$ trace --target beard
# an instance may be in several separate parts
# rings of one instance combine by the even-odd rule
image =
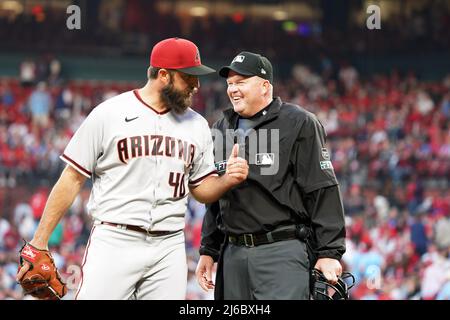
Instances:
[[[164,86],[160,94],[160,99],[169,110],[173,111],[177,114],[183,114],[192,104],[192,97],[191,93],[193,93],[193,89],[191,90],[187,89],[183,91],[178,90],[174,88],[172,80],[168,85]]]

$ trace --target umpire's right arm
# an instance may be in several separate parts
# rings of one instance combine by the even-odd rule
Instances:
[[[196,271],[197,280],[201,287],[206,291],[214,288],[214,284],[212,280],[212,270],[214,263],[218,261],[220,254],[220,249],[225,237],[224,233],[221,232],[218,226],[218,219],[220,219],[220,207],[218,201],[206,206],[207,209],[203,220],[201,240],[201,245],[199,250],[200,256]]]

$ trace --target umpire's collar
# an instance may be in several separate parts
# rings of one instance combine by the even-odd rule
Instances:
[[[280,97],[275,97],[269,105],[261,110],[250,118],[255,120],[255,124],[254,128],[255,128],[266,122],[267,122],[277,117],[280,111],[282,103]],[[229,128],[237,129],[237,122],[239,118],[239,114],[235,112],[233,108],[229,108],[224,111],[223,112],[225,118],[228,122],[230,124]]]

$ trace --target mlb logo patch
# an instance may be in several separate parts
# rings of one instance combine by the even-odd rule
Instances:
[[[233,59],[232,63],[237,62],[242,63],[244,61],[245,57],[245,56],[242,55],[238,55]]]
[[[257,153],[255,156],[255,163],[256,165],[265,166],[265,165],[270,166],[274,164],[274,157],[275,157],[274,153]]]

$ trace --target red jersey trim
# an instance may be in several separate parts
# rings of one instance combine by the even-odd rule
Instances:
[[[71,165],[75,167],[79,171],[85,175],[86,175],[90,178],[92,175],[92,173],[84,168],[72,159],[66,155],[64,153],[61,157],[65,160]]]
[[[211,175],[216,175],[216,176],[218,175],[216,170],[213,171],[205,175],[200,178],[193,181],[189,181],[190,186],[191,185],[193,185],[197,184],[203,180],[207,177]]]
[[[162,112],[160,112],[156,110],[149,105],[145,102],[143,100],[140,96],[137,89],[136,88],[133,92],[138,100],[147,107],[149,108],[156,113],[160,115],[162,115],[167,113],[171,110],[168,109]]]

